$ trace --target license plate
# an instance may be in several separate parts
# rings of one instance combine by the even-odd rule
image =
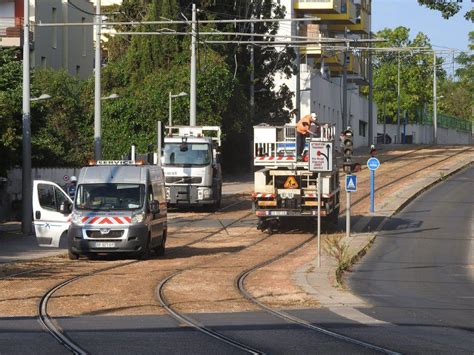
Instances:
[[[93,245],[93,247],[98,248],[115,248],[115,243],[113,242],[94,242]]]
[[[283,216],[287,215],[287,211],[272,211],[271,210],[270,215],[275,216]]]

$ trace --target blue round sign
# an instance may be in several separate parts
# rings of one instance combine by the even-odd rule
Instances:
[[[380,164],[380,162],[377,158],[373,157],[367,161],[367,165],[369,169],[369,170],[374,171],[379,168]]]

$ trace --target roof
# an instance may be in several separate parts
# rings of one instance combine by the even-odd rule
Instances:
[[[125,166],[109,165],[107,166],[90,166],[82,168],[79,175],[78,183],[81,184],[106,183],[140,183],[147,184],[147,178],[148,166]]]

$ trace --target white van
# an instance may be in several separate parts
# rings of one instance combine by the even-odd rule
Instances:
[[[100,253],[132,253],[139,257],[147,257],[152,249],[159,255],[164,255],[167,232],[167,214],[166,199],[162,169],[158,166],[145,165],[140,161],[98,161],[93,165],[82,168],[79,175],[76,195],[73,202],[69,197],[58,185],[47,181],[34,180],[33,200],[34,222],[36,235],[39,245],[58,247],[61,239],[67,235],[69,258],[76,259],[81,255]]]

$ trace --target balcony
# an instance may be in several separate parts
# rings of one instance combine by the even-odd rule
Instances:
[[[22,18],[18,17],[0,17],[0,47],[19,47],[21,43],[22,25]]]
[[[356,6],[353,0],[342,0],[340,11],[337,13],[324,13],[314,12],[320,18],[322,23],[331,24],[340,24],[345,25],[356,24]]]
[[[369,85],[367,80],[368,76],[368,62],[367,53],[363,52],[365,53],[359,54],[348,53],[347,72],[347,78],[348,82],[352,82],[361,85]],[[331,67],[331,76],[342,76],[343,67],[342,65],[338,66]]]
[[[341,2],[346,0],[296,0],[293,6],[295,10],[307,10],[304,12],[326,13],[339,13],[341,8]]]
[[[332,24],[328,25],[328,30],[332,32],[343,32],[346,27],[349,30],[353,33],[364,34],[369,34],[371,27],[371,15],[370,0],[354,0],[356,8],[356,23],[354,24],[343,25],[339,24]]]

